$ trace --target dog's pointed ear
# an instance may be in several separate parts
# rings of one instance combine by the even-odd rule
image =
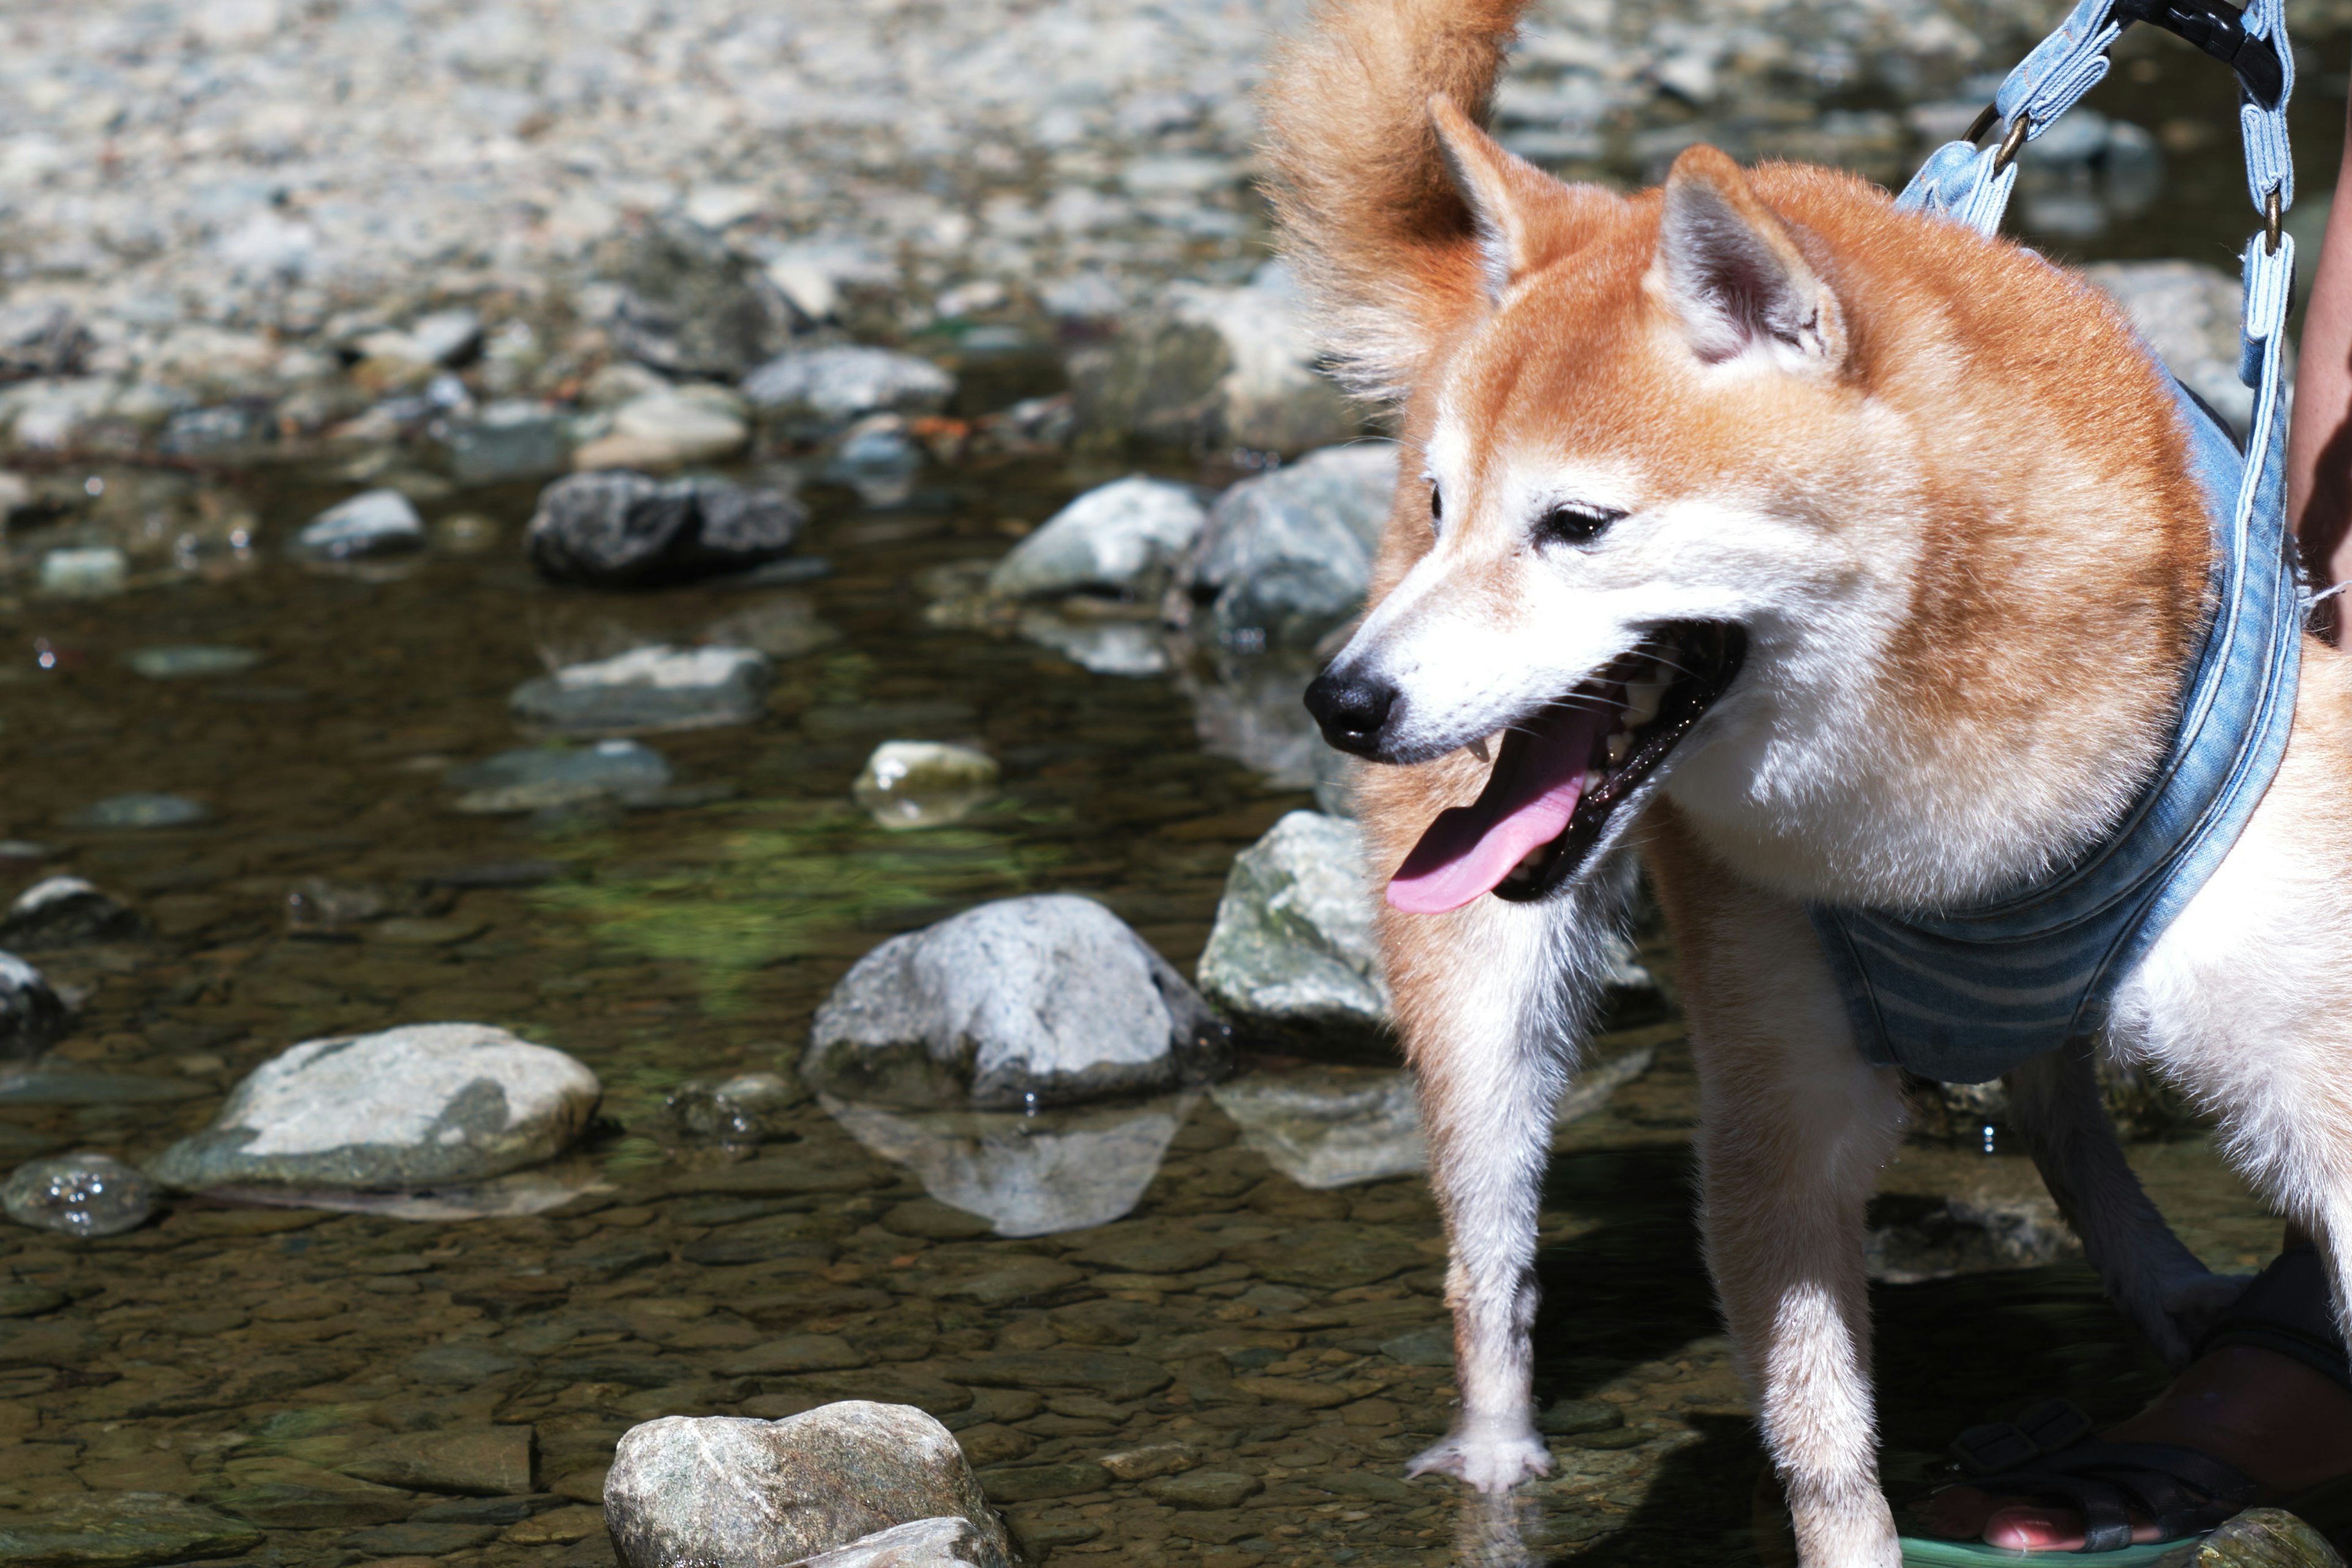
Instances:
[[[1498,303],[1512,282],[1549,258],[1557,247],[1554,219],[1566,189],[1558,181],[1501,147],[1442,92],[1430,99],[1429,110],[1444,162],[1475,225],[1486,286],[1490,301]]]
[[[1708,363],[1728,361],[1759,347],[1791,367],[1835,369],[1845,360],[1846,338],[1840,301],[1808,263],[1785,224],[1764,205],[1736,162],[1716,148],[1698,144],[1679,154],[1667,178],[1653,281],[1679,319],[1694,353]]]

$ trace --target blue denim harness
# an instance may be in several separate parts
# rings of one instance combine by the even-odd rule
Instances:
[[[2240,375],[2256,394],[2245,458],[2211,415],[2173,383],[2189,461],[2206,495],[2215,543],[2208,627],[2184,691],[2173,747],[2138,797],[2104,841],[2038,885],[1977,908],[1928,913],[1815,906],[1809,909],[1867,1060],[1947,1082],[1983,1082],[2103,1024],[2110,998],[2228,853],[2263,795],[2285,750],[2294,704],[2305,604],[2285,524],[2280,345],[2293,287],[2293,238],[2269,231],[2254,235],[2244,254],[2245,302]],[[2063,26],[2005,80],[1994,109],[2013,132],[2001,151],[1953,142],[1934,153],[1900,201],[1993,232],[2015,178],[2013,153],[2105,74],[2107,47],[2121,29],[2116,0],[2082,0]],[[2284,120],[2293,63],[2278,0],[2255,0],[2245,13],[2245,32],[2270,41],[2289,74],[2274,106],[2243,102],[2251,194],[2273,223],[2293,198]]]

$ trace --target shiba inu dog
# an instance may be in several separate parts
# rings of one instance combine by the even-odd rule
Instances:
[[[1549,1468],[1529,1407],[1535,1219],[1551,1119],[1596,987],[1597,931],[1619,918],[1637,853],[1657,885],[1678,949],[1702,1094],[1702,1212],[1708,1262],[1807,1564],[1895,1564],[1896,1532],[1876,1480],[1863,1208],[1904,1121],[1896,1073],[1866,1064],[1805,907],[1965,908],[2063,868],[2112,828],[2168,752],[2187,668],[2201,644],[2215,545],[2169,384],[2114,307],[2087,284],[2019,247],[1906,211],[1857,177],[1688,149],[1661,188],[1632,195],[1560,183],[1503,150],[1478,127],[1520,8],[1519,0],[1336,0],[1276,69],[1267,101],[1278,216],[1346,377],[1395,412],[1409,450],[1366,619],[1307,698],[1330,741],[1373,762],[1357,793],[1374,871],[1387,888],[1381,935],[1450,1236],[1461,1406],[1453,1432],[1414,1463],[1493,1491]],[[2287,1215],[2332,1238],[2340,1314],[2352,1257],[2352,682],[2333,649],[2308,643],[2286,756],[2235,846],[2116,994],[2104,1047],[2147,1059],[2218,1115],[2231,1159]],[[2086,1042],[2018,1071],[2016,1121],[2122,1308],[2172,1355],[2231,1291],[2171,1237],[2126,1168],[2092,1093]]]

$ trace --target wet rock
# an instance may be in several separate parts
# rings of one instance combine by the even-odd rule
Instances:
[[[100,597],[121,592],[127,584],[129,565],[125,553],[111,545],[49,550],[42,556],[38,578],[39,590],[53,596],[74,598]]]
[[[2242,433],[2252,417],[2253,393],[2237,378],[2243,288],[2239,279],[2216,268],[2187,261],[2098,262],[2083,268],[2083,275],[2113,298],[2168,369]],[[2284,372],[2291,378],[2294,365],[2290,357]]]
[[[876,1153],[910,1169],[932,1198],[1005,1237],[1034,1237],[1090,1228],[1119,1219],[1139,1203],[1193,1103],[1192,1096],[1171,1096],[1129,1105],[1046,1109],[1036,1113],[967,1111],[890,1112],[824,1098],[824,1107],[856,1140]]]
[[[189,826],[210,820],[211,809],[198,802],[179,795],[154,792],[137,792],[106,797],[72,814],[66,820],[69,826],[102,829],[147,829]]]
[[[747,648],[704,647],[691,649],[658,645],[590,663],[571,666],[525,683],[511,695],[509,705],[519,724],[550,731],[617,734],[688,730],[750,722],[765,712],[765,695],[772,678],[772,663],[763,655]]]
[[[990,1501],[997,1503],[1017,1503],[1075,1496],[1101,1491],[1108,1486],[1108,1473],[1101,1465],[1088,1460],[1056,1464],[998,1467],[982,1473],[980,1479]]]
[[[1872,1279],[1893,1284],[1906,1284],[1970,1273],[2041,1267],[2081,1255],[2082,1246],[2047,1196],[1955,1196],[1942,1201],[1882,1199],[1873,1214],[1877,1222],[1864,1238],[1866,1270]]]
[[[1173,566],[1188,553],[1207,521],[1207,511],[1194,488],[1139,474],[1086,491],[1025,539],[996,565],[987,581],[990,593],[1014,599],[1086,591],[1155,595]]]
[[[1258,1477],[1243,1472],[1224,1470],[1194,1470],[1146,1481],[1141,1490],[1155,1500],[1180,1509],[1232,1509],[1265,1489]]]
[[[819,1010],[802,1072],[813,1085],[845,1099],[903,1108],[1040,1106],[1120,1093],[1145,1093],[1210,1081],[1231,1069],[1227,1031],[1183,978],[1107,909],[1075,895],[1043,895],[991,902],[925,930],[893,938],[857,963]]]
[[[982,1568],[989,1549],[986,1539],[971,1520],[958,1516],[911,1521],[804,1559],[788,1568]]]
[[[1218,499],[1204,530],[1178,573],[1178,592],[1171,596],[1171,608],[1218,644],[1249,649],[1274,644],[1308,645],[1359,610],[1369,585],[1372,560],[1389,513],[1396,479],[1397,447],[1391,443],[1369,441],[1318,451],[1275,472],[1237,484]]]
[[[510,1425],[406,1435],[381,1441],[338,1468],[345,1474],[375,1484],[415,1490],[472,1496],[507,1496],[532,1491],[533,1430],[530,1426]]]
[[[2158,1560],[2154,1568],[2343,1568],[2345,1561],[2316,1528],[2281,1508],[2256,1508],[2239,1514],[2200,1541],[2189,1542]]]
[[[1391,1054],[1391,1001],[1382,973],[1373,925],[1375,899],[1365,874],[1361,832],[1353,821],[1301,810],[1286,816],[1234,861],[1196,975],[1203,995],[1230,1017],[1244,1042],[1293,1050],[1337,1049]]]
[[[98,1492],[83,1493],[47,1510],[0,1519],[0,1563],[35,1568],[124,1568],[236,1554],[262,1545],[263,1531],[252,1524],[159,1492]]]
[[[781,1421],[669,1417],[631,1428],[620,1440],[604,1489],[606,1521],[620,1561],[628,1568],[667,1568],[680,1562],[787,1563],[855,1542],[899,1525],[954,1516],[971,1525],[976,1568],[1013,1568],[1014,1550],[949,1432],[927,1414],[908,1406],[845,1400]]]
[[[0,946],[17,951],[37,951],[93,943],[140,940],[151,932],[142,916],[81,878],[58,875],[40,881],[19,895],[0,916]]]
[[[853,796],[878,826],[889,829],[913,829],[950,824],[963,818],[994,794],[1000,772],[994,760],[975,748],[934,742],[890,741],[875,749],[853,786]]]
[[[240,673],[260,663],[262,656],[255,650],[230,647],[203,646],[168,646],[134,649],[126,660],[138,674],[152,679],[180,679]]]
[[[660,219],[608,247],[598,258],[602,272],[621,287],[607,329],[616,349],[631,359],[669,374],[732,380],[782,348],[796,324],[794,310],[782,293],[761,271],[707,229],[681,217]]]
[[[64,1037],[71,1026],[68,1009],[42,974],[30,964],[12,953],[0,951],[0,1062],[30,1060]]]
[[[1319,1066],[1280,1072],[1256,1072],[1217,1086],[1211,1091],[1220,1108],[1241,1128],[1244,1142],[1303,1187],[1328,1189],[1425,1170],[1426,1153],[1411,1074],[1400,1070]]]
[[[810,1098],[807,1087],[772,1072],[744,1073],[712,1084],[689,1079],[668,1096],[665,1106],[672,1120],[689,1136],[727,1142],[755,1143],[782,1132],[783,1113]]]
[[[208,1128],[169,1147],[150,1168],[165,1185],[191,1191],[243,1185],[393,1190],[476,1182],[551,1158],[580,1136],[602,1095],[596,1077],[572,1058],[490,1026],[443,1023],[303,1042],[263,1065],[238,1085]]]
[[[761,414],[823,427],[838,428],[873,413],[925,414],[943,408],[956,390],[955,377],[930,362],[904,353],[867,345],[838,344],[792,351],[759,366],[740,383],[743,394]]]
[[[451,477],[462,485],[486,485],[537,477],[562,471],[570,465],[572,439],[570,422],[559,412],[531,399],[498,399],[469,414],[450,416],[436,427]]]
[[[292,547],[296,555],[313,561],[336,563],[411,554],[425,549],[427,538],[421,518],[408,498],[398,489],[382,489],[363,492],[319,514],[298,532]]]
[[[580,474],[555,482],[541,492],[524,542],[532,563],[551,581],[609,587],[652,587],[746,571],[786,555],[805,521],[805,510],[793,499],[772,489],[743,488],[723,480],[701,479],[661,482],[641,473],[614,471]]]
[[[145,1223],[156,1206],[150,1183],[139,1171],[108,1155],[86,1152],[29,1161],[16,1169],[0,1190],[0,1206],[14,1222],[77,1237],[98,1237],[125,1233]]]
[[[583,470],[631,469],[663,471],[728,457],[749,440],[750,427],[735,410],[710,397],[688,395],[688,389],[667,389],[626,403],[613,413],[610,432],[583,445],[572,455],[572,467]]]
[[[1277,268],[1249,287],[1226,289],[1180,283],[1164,291],[1162,306],[1128,318],[1108,355],[1074,361],[1070,370],[1081,423],[1091,445],[1117,447],[1126,437],[1203,453],[1233,448],[1294,453],[1351,437],[1361,421],[1340,390],[1314,368],[1318,353],[1299,300]]]
[[[670,786],[673,774],[667,763],[658,752],[629,740],[606,740],[589,746],[518,748],[452,771],[444,780],[446,786],[462,792],[454,805],[462,813],[490,815],[526,812],[573,805],[608,798],[629,803],[651,801]]]
[[[1549,1436],[1571,1436],[1622,1428],[1625,1423],[1622,1408],[1601,1401],[1562,1397],[1540,1412],[1535,1420],[1538,1431]],[[1445,1360],[1433,1364],[1452,1365],[1450,1341]]]
[[[1150,1444],[1104,1455],[1100,1463],[1118,1479],[1129,1481],[1146,1480],[1191,1469],[1199,1463],[1199,1454],[1181,1440]]]
[[[1163,636],[1157,626],[1140,622],[1091,618],[1076,621],[1050,611],[1031,611],[1021,617],[1016,628],[1024,638],[1052,649],[1094,673],[1129,678],[1146,678],[1163,674],[1171,662]]]
[[[955,1375],[961,1381],[980,1386],[1003,1386],[1024,1389],[1076,1390],[1123,1404],[1140,1399],[1167,1385],[1172,1380],[1171,1372],[1159,1363],[1144,1357],[1087,1350],[1058,1348],[1049,1350],[1000,1352],[975,1357],[955,1363]]]

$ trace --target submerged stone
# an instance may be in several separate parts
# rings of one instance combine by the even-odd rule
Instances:
[[[37,950],[100,942],[138,940],[150,933],[147,922],[136,912],[81,878],[57,875],[40,881],[18,896],[0,917],[0,944],[14,950]]]
[[[231,1555],[261,1546],[264,1532],[252,1524],[173,1497],[150,1492],[89,1492],[47,1510],[0,1519],[0,1564],[30,1568],[139,1568],[142,1565]]]
[[[30,1161],[17,1168],[0,1190],[0,1206],[15,1223],[77,1237],[100,1237],[121,1234],[144,1224],[155,1208],[152,1186],[142,1173],[108,1155],[85,1152]]]
[[[478,1182],[553,1157],[582,1133],[602,1094],[596,1077],[572,1058],[485,1025],[443,1023],[303,1042],[260,1067],[237,1087],[208,1128],[169,1147],[150,1168],[165,1185],[190,1191],[245,1185],[394,1190]]]
[[[527,726],[554,731],[621,733],[666,731],[747,723],[763,713],[773,667],[766,656],[747,648],[707,647],[688,649],[665,646],[641,648],[604,660],[572,666],[525,683],[512,693],[509,705],[518,721]]]
[[[1152,1092],[1213,1080],[1231,1069],[1228,1032],[1183,978],[1110,911],[1088,900],[1065,893],[997,900],[921,931],[891,939],[858,962],[819,1010],[802,1071],[811,1084],[848,1100],[904,1108],[1040,1106],[1119,1093]]]
[[[425,1491],[475,1496],[500,1496],[530,1492],[532,1479],[532,1431],[526,1426],[509,1425],[405,1435],[379,1442],[340,1467],[343,1473],[379,1485]]]
[[[153,792],[136,792],[110,796],[75,812],[66,819],[69,826],[103,829],[142,829],[189,826],[209,820],[213,813],[204,804],[175,795]]]
[[[443,781],[448,787],[461,791],[455,806],[461,812],[487,815],[519,813],[577,805],[606,798],[635,803],[656,798],[672,782],[671,769],[661,754],[633,741],[615,738],[581,748],[520,747],[452,771]]]
[[[140,675],[155,679],[173,679],[239,673],[259,664],[262,656],[255,650],[231,647],[207,646],[163,646],[135,649],[127,657],[131,667]]]
[[[731,1142],[756,1142],[781,1132],[783,1113],[810,1098],[806,1086],[769,1071],[742,1074],[714,1083],[689,1079],[667,1098],[666,1108],[679,1128],[689,1135]]]
[[[667,1568],[685,1562],[786,1563],[856,1542],[897,1526],[951,1516],[968,1521],[975,1533],[975,1568],[1012,1568],[1018,1558],[950,1434],[928,1414],[909,1406],[846,1400],[775,1422],[730,1417],[667,1417],[631,1428],[621,1439],[604,1486],[605,1520],[625,1568]]]
[[[1366,876],[1361,831],[1353,821],[1301,810],[1288,814],[1235,858],[1196,973],[1203,994],[1231,1017],[1240,1038],[1279,1049],[1334,1048],[1387,1055],[1391,1051],[1391,999],[1383,978],[1373,923],[1376,899]]]
[[[891,741],[877,746],[853,785],[852,795],[878,826],[889,829],[913,829],[950,824],[961,819],[994,794],[1000,772],[996,761],[975,748],[937,742]]]
[[[417,552],[426,545],[426,531],[414,504],[398,489],[381,489],[362,493],[320,513],[300,530],[292,545],[295,553],[310,560],[336,563]]]

